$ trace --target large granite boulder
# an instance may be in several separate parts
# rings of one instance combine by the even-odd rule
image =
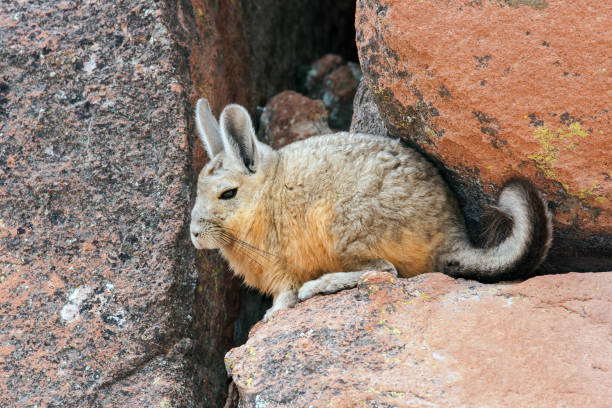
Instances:
[[[442,167],[465,207],[469,223],[477,229],[481,204],[492,201],[504,180],[519,173],[535,181],[555,210],[555,238],[550,259],[553,270],[607,270],[611,269],[612,225],[611,131],[609,83],[610,13],[606,2],[557,0],[553,1],[421,1],[359,0],[357,4],[356,24],[358,50],[364,76],[391,136],[400,136],[427,154]]]
[[[40,2],[2,2],[0,9],[0,343],[0,407],[143,406],[195,406],[193,366],[189,358],[194,344],[190,331],[193,318],[193,296],[197,274],[186,231],[191,184],[188,106],[185,87],[189,82],[186,70],[176,69],[176,58],[186,66],[163,16],[166,11],[154,1]]]
[[[612,398],[612,344],[609,339],[612,320],[612,273],[579,273],[536,277],[521,283],[487,285],[465,280],[456,280],[438,273],[426,274],[410,279],[395,279],[388,273],[374,272],[367,274],[357,288],[331,295],[319,296],[277,313],[272,320],[254,327],[246,344],[229,352],[225,361],[240,397],[239,407],[304,407],[308,406],[437,407],[475,406],[540,407],[608,407]]]

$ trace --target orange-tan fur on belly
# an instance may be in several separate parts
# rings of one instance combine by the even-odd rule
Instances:
[[[299,288],[303,283],[331,272],[349,272],[341,262],[334,246],[334,238],[328,228],[333,219],[332,205],[321,201],[313,205],[303,214],[294,214],[290,217],[284,217],[285,223],[278,227],[282,229],[278,235],[285,237],[279,241],[276,234],[269,230],[271,212],[263,209],[236,217],[232,220],[230,228],[244,231],[244,225],[250,225],[245,235],[239,238],[258,249],[248,248],[235,244],[224,249],[224,253],[235,273],[243,277],[246,284],[257,288],[268,295],[292,288]],[[399,236],[382,238],[369,255],[373,260],[384,259],[392,263],[402,277],[408,277],[433,270],[436,251],[443,239],[443,233],[438,233],[427,239],[409,230],[403,230]],[[280,253],[271,254],[272,248],[281,248]]]

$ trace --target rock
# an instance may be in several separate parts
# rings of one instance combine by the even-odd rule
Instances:
[[[609,174],[611,132],[606,60],[610,43],[605,33],[610,22],[604,3],[562,0],[553,2],[540,1],[434,2],[386,2],[374,0],[358,2],[356,20],[358,49],[364,76],[391,134],[405,139],[443,166],[447,177],[465,205],[469,223],[475,225],[480,216],[480,205],[493,200],[504,180],[517,173],[534,180],[555,209],[555,238],[550,259],[554,269],[609,270],[612,266],[609,252],[612,245],[612,179]],[[472,208],[470,203],[482,196],[482,202]]]
[[[355,0],[345,0],[330,2],[326,0],[295,0],[288,2],[280,2],[276,0],[247,0],[241,2],[243,11],[242,16],[248,53],[242,58],[248,58],[254,85],[258,97],[257,103],[263,106],[267,100],[280,91],[295,86],[297,68],[309,64],[316,58],[329,52],[341,55],[349,60],[356,60],[354,22]]]
[[[339,55],[328,54],[313,63],[307,73],[304,83],[304,87],[306,91],[306,95],[313,99],[321,99],[329,113],[329,123],[331,128],[337,130],[346,130],[350,127],[351,118],[353,114],[353,99],[362,75],[358,64],[350,62],[346,63]]]
[[[362,79],[359,84],[354,97],[353,109],[353,114],[350,127],[350,131],[356,133],[361,133],[388,136],[388,131],[372,96],[372,94],[365,81]]]
[[[340,55],[332,54],[326,54],[311,64],[306,74],[306,77],[304,83],[304,88],[306,89],[306,93],[315,98],[321,98],[323,93],[322,87],[325,76],[329,74],[339,67],[344,63],[344,59]]]
[[[313,100],[296,92],[290,91],[284,91],[270,99],[260,119],[259,136],[261,140],[266,142],[276,149],[293,142],[305,139],[312,136],[321,134],[332,133],[328,125],[328,114],[322,101],[318,100]]]
[[[240,407],[356,406],[428,407],[433,406],[532,406],[545,407],[574,406],[607,407],[612,397],[612,344],[609,339],[612,322],[612,272],[539,276],[521,283],[486,285],[472,281],[456,280],[438,273],[425,274],[411,279],[397,279],[386,273],[370,272],[356,288],[331,295],[319,296],[276,314],[270,322],[255,325],[245,345],[231,350],[226,356],[226,366],[240,394]]]
[[[361,71],[358,65],[350,62],[336,69],[325,77],[323,83],[323,92],[322,99],[325,106],[329,112],[329,123],[332,128],[338,130],[345,130],[349,128],[353,112],[353,102],[355,94],[361,78]]]
[[[237,389],[233,382],[231,382],[228,388],[228,395],[224,408],[237,408],[239,403],[239,394]]]
[[[195,300],[197,274],[196,255],[188,239],[189,204],[194,186],[191,153],[193,142],[193,115],[187,96],[193,90],[185,44],[198,42],[193,10],[174,10],[167,1],[105,1],[91,2],[2,2],[0,15],[0,239],[0,406],[180,406],[184,407],[221,405],[227,387],[222,357],[232,343],[233,304],[224,297],[231,283],[218,261],[203,254],[199,263],[203,271],[196,291],[207,298]],[[219,102],[231,99],[225,77],[210,75],[210,93]]]

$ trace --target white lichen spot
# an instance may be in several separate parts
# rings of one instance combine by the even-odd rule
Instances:
[[[270,406],[271,404],[271,402],[263,397],[259,394],[255,396],[255,407],[258,408],[266,408]]]
[[[79,311],[80,307],[83,302],[89,295],[93,289],[87,286],[82,286],[74,290],[69,297],[67,304],[61,309],[60,314],[61,318],[65,321],[69,323],[75,320],[79,317]]]
[[[173,406],[171,402],[168,398],[163,398],[159,403],[159,407],[162,408],[173,408]]]
[[[83,69],[86,73],[91,74],[93,73],[97,66],[96,61],[96,56],[95,54],[91,54],[89,60],[84,64]]]
[[[445,357],[439,354],[440,353],[432,352],[432,357],[437,360],[445,360]]]
[[[120,308],[113,314],[108,316],[107,318],[107,322],[113,322],[119,327],[123,327],[123,324],[124,326],[126,320],[125,319],[126,313],[124,309]]]

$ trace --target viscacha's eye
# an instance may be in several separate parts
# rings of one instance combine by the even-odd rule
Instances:
[[[237,193],[237,188],[233,188],[225,191],[221,194],[219,198],[225,200],[231,199],[235,197]]]

